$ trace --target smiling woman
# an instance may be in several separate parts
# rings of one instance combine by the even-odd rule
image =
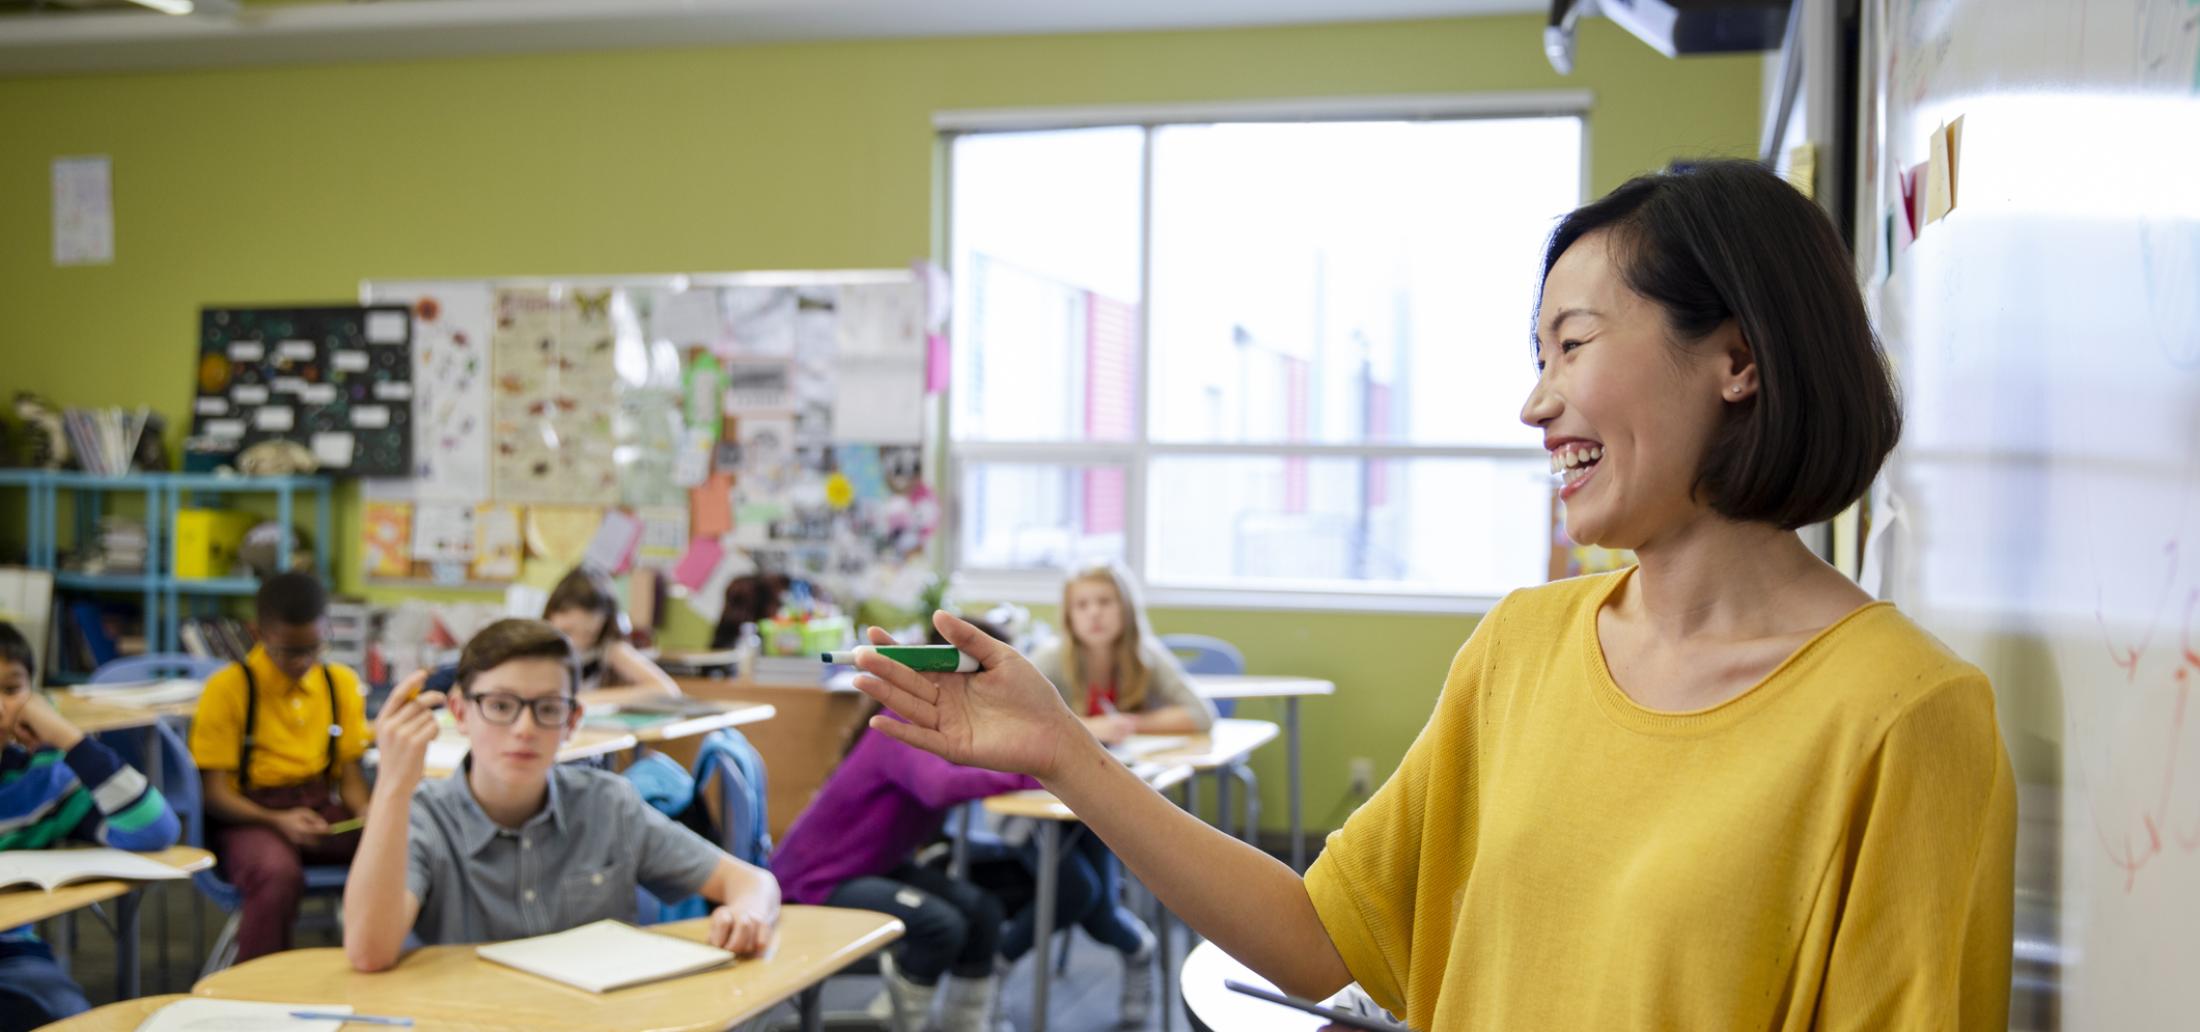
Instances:
[[[1875,601],[1804,547],[1794,528],[1840,511],[1868,486],[1900,429],[1894,395],[1836,232],[1818,209],[1770,171],[1749,162],[1707,162],[1639,178],[1564,219],[1545,253],[1535,384],[1520,416],[1546,435],[1574,539],[1636,550],[1636,568],[1515,591],[1484,618],[1454,659],[1435,713],[1392,779],[1335,834],[1305,877],[1177,810],[1106,756],[1030,662],[944,613],[935,621],[949,641],[982,663],[981,673],[923,675],[867,655],[856,685],[907,718],[872,727],[954,761],[1032,774],[1070,806],[1172,910],[1233,956],[1297,996],[1324,997],[1352,980],[1417,1028],[2005,1028],[2010,982],[2014,789],[1987,679],[1887,604]]]

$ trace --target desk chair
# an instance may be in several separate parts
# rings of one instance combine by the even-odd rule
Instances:
[[[1162,644],[1180,659],[1189,674],[1240,675],[1246,671],[1242,652],[1229,642],[1215,637],[1193,634],[1161,635]],[[1260,801],[1257,778],[1246,760],[1228,765],[1220,774],[1240,781],[1244,790],[1244,831],[1248,841],[1256,837],[1259,825]],[[1228,794],[1218,789],[1218,827],[1228,824]],[[1219,717],[1233,717],[1237,700],[1214,700]]]
[[[153,681],[172,678],[202,681],[229,664],[228,660],[212,657],[202,657],[179,653],[161,653],[119,658],[100,665],[89,677],[87,683],[95,685]]]
[[[203,798],[199,771],[184,740],[171,723],[164,722],[154,727],[161,740],[159,772],[152,777],[183,825],[185,844],[206,849]],[[218,865],[192,874],[193,885],[200,891],[193,942],[204,942],[203,902],[210,899],[228,916],[202,966],[199,979],[234,964],[242,893],[218,874]],[[304,868],[305,894],[309,897],[341,897],[349,867],[339,865],[309,865]],[[162,974],[165,979],[167,940],[162,935]]]

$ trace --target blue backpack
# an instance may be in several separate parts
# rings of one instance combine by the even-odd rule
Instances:
[[[765,769],[760,755],[742,733],[728,727],[711,733],[702,741],[693,775],[681,769],[678,763],[660,753],[648,753],[627,767],[623,773],[652,807],[684,825],[739,859],[767,868],[771,849],[765,801]],[[678,901],[661,901],[645,889],[637,888],[638,919],[645,924],[707,916],[710,903],[698,894]],[[721,819],[713,819],[702,792],[712,784],[721,785]]]

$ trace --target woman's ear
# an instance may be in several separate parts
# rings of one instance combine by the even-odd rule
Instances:
[[[1714,332],[1721,357],[1720,381],[1722,401],[1737,402],[1753,397],[1760,388],[1759,368],[1754,358],[1754,352],[1735,320],[1730,320]]]

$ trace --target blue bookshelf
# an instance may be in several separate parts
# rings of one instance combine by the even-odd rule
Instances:
[[[332,530],[331,481],[320,476],[235,477],[190,473],[154,473],[108,476],[45,470],[0,470],[0,488],[22,488],[27,565],[54,573],[57,628],[71,618],[66,611],[78,601],[104,596],[133,595],[143,608],[147,649],[158,652],[182,651],[177,626],[186,617],[216,613],[227,598],[252,596],[259,586],[253,577],[179,578],[172,575],[175,565],[174,514],[188,507],[217,506],[225,495],[274,496],[277,523],[297,528],[300,506],[312,505],[315,567],[324,583],[331,583]],[[133,496],[142,504],[148,540],[146,570],[131,574],[89,574],[62,569],[61,499],[66,494],[73,504],[71,544],[80,548],[97,536],[99,522],[116,498]],[[52,684],[80,681],[91,672],[69,668],[67,650],[55,650],[48,679]],[[288,568],[293,558],[288,538],[278,548],[277,567]]]

